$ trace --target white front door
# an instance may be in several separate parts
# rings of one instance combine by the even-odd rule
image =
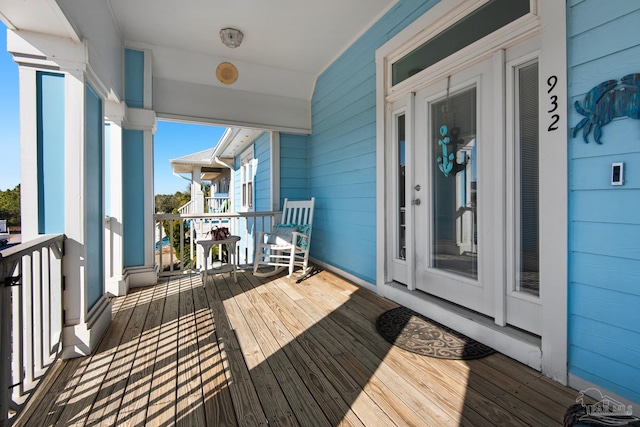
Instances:
[[[399,256],[394,263],[394,279],[417,289],[490,317],[500,326],[509,324],[536,334],[541,334],[539,246],[539,205],[538,182],[539,171],[538,64],[535,52],[524,54],[521,48],[513,51],[502,51],[485,60],[427,86],[406,99],[395,104],[392,110],[398,167],[395,194],[399,194],[395,224],[400,237],[395,244]]]
[[[496,195],[493,172],[494,164],[493,130],[490,119],[494,94],[492,79],[492,62],[487,60],[462,72],[454,74],[417,92],[415,96],[415,125],[414,186],[412,190],[415,230],[415,275],[417,288],[431,294],[492,317],[494,305],[494,280],[492,258],[500,236],[492,227],[490,214]]]
[[[379,210],[384,213],[378,232],[380,268],[377,282],[387,294],[425,314],[441,299],[489,317],[500,327],[512,326],[539,336],[543,372],[566,376],[566,336],[567,218],[566,134],[566,81],[565,6],[551,0],[513,0],[507,9],[502,2],[439,1],[439,3],[376,52],[379,133],[377,138],[380,172],[377,193]],[[530,363],[531,350],[511,343],[508,355]],[[484,28],[477,38],[469,37],[469,28]],[[446,308],[435,316],[446,323],[449,319]],[[498,338],[493,341],[504,346],[505,342]],[[406,284],[407,293],[397,284]],[[455,321],[466,323],[459,315]],[[435,298],[423,298],[426,292]]]

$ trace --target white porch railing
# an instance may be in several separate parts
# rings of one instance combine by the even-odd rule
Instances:
[[[155,242],[156,260],[159,270],[159,276],[168,276],[198,271],[196,239],[206,238],[208,232],[217,227],[227,227],[232,235],[241,236],[236,249],[236,260],[239,265],[253,264],[253,254],[255,238],[260,230],[269,232],[272,225],[281,217],[281,212],[220,213],[204,214],[155,214],[156,236],[167,236],[162,240]]]
[[[205,211],[209,213],[224,213],[229,211],[230,205],[230,197],[206,197],[205,200]]]
[[[63,311],[63,287],[62,264],[64,235],[43,235],[31,241],[0,251],[0,426],[10,426],[36,388],[60,354],[62,345]]]
[[[178,213],[184,215],[193,213],[192,211],[194,210],[195,204],[193,201],[189,201],[178,209]]]

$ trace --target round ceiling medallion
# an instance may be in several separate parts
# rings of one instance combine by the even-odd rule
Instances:
[[[219,64],[216,70],[216,75],[219,81],[225,84],[232,84],[237,80],[238,76],[238,71],[236,67],[232,64],[228,62],[223,63]]]

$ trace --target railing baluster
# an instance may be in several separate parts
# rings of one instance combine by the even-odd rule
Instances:
[[[61,350],[62,326],[62,244],[65,235],[43,235],[30,242],[26,242],[0,252],[0,427],[10,426],[47,372]],[[51,325],[55,325],[55,331],[52,335]]]
[[[50,345],[51,333],[50,329],[51,307],[49,302],[51,299],[50,291],[51,287],[51,253],[48,251],[44,251],[42,258],[43,262],[41,271],[43,279],[42,282],[40,303],[42,311],[41,324],[41,350],[38,354],[38,363],[39,369],[38,376],[42,375],[50,362]]]
[[[180,224],[179,269],[174,268],[173,258],[175,255],[172,250],[170,268],[165,272],[163,268],[159,269],[159,277],[181,274],[187,274],[198,271],[197,264],[190,265],[183,262],[186,258],[184,240],[189,234],[189,259],[193,260],[195,248],[195,239],[206,238],[196,233],[196,221],[206,225],[201,228],[197,233],[203,233],[207,231],[207,227],[227,226],[233,234],[241,236],[236,257],[238,263],[251,264],[257,231],[269,231],[275,222],[276,216],[282,213],[277,211],[270,211],[266,212],[220,213],[185,214],[155,214],[154,217],[160,228],[163,221],[168,221],[170,225],[169,240],[172,249],[174,245],[174,224],[177,220]],[[160,248],[159,264],[163,267],[162,252]],[[190,226],[186,228],[185,221],[190,221]]]
[[[9,343],[11,335],[11,323],[10,310],[11,288],[5,285],[5,279],[9,277],[11,273],[5,274],[4,265],[0,265],[0,355],[0,427],[8,426],[9,420],[9,387],[11,376],[11,349]]]

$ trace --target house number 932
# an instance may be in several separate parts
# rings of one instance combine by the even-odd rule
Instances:
[[[556,86],[558,82],[558,76],[552,75],[547,79],[547,83],[548,87],[547,92],[549,96],[549,103],[550,107],[548,111],[550,115],[551,123],[548,127],[548,132],[550,132],[558,130],[558,124],[560,117],[556,112],[558,109],[558,96],[554,94]]]

